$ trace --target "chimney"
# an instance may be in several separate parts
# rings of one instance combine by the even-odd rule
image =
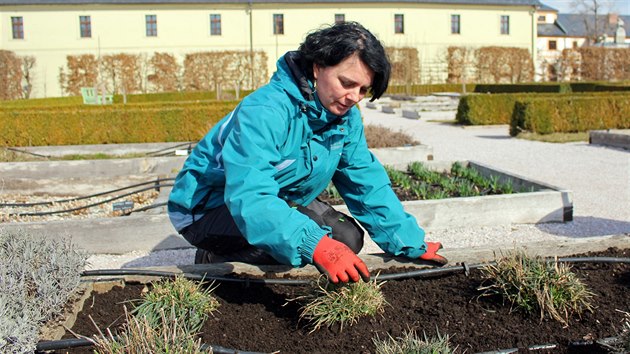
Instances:
[[[609,13],[608,16],[608,24],[612,25],[616,25],[618,21],[618,14],[616,13]]]

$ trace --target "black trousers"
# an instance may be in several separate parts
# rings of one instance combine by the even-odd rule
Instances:
[[[271,256],[257,247],[250,245],[237,227],[227,207],[224,205],[208,211],[201,219],[197,220],[181,232],[184,238],[193,245],[221,257],[222,261],[231,261],[255,264],[279,264]],[[298,211],[314,220],[319,225],[332,227],[332,238],[345,244],[357,254],[362,249],[364,242],[364,233],[355,219],[334,209],[328,204],[317,199],[306,206],[294,206]]]

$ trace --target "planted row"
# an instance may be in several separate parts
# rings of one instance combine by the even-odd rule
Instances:
[[[449,172],[440,172],[432,170],[421,162],[414,162],[409,164],[406,171],[402,171],[386,166],[385,168],[394,189],[401,201],[410,200],[429,200],[462,197],[469,197],[502,194],[511,194],[517,192],[510,180],[502,181],[499,176],[493,175],[486,177],[473,167],[465,166],[458,162],[453,163]],[[331,183],[319,198],[326,200],[332,204],[342,204],[341,196]],[[531,190],[519,189],[518,192],[526,192]]]

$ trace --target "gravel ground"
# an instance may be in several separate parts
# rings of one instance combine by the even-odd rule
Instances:
[[[459,228],[429,231],[426,240],[442,242],[446,249],[464,248],[487,245],[514,245],[549,240],[584,238],[611,235],[630,234],[630,151],[593,145],[584,142],[556,144],[523,140],[510,137],[507,126],[497,126],[464,128],[431,120],[454,119],[454,112],[420,112],[420,120],[402,118],[401,114],[386,114],[377,109],[365,108],[365,101],[362,105],[365,123],[380,125],[412,135],[423,144],[431,146],[436,160],[454,161],[461,160],[477,161],[511,173],[573,191],[574,221],[566,223]],[[91,269],[108,268],[192,264],[194,249],[181,250],[146,253],[132,253],[120,256],[100,255],[90,257]],[[380,252],[379,247],[368,241],[362,253]]]

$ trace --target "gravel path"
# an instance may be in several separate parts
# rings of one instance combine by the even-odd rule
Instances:
[[[366,108],[363,102],[362,107],[365,123],[380,125],[412,135],[423,144],[432,146],[434,159],[448,161],[465,160],[476,161],[511,173],[573,191],[574,221],[565,223],[446,229],[427,232],[427,240],[442,242],[445,248],[463,248],[487,245],[514,245],[549,240],[595,237],[609,235],[630,234],[630,151],[588,144],[584,142],[576,143],[556,144],[523,140],[510,137],[507,126],[477,127],[464,128],[450,124],[429,121],[453,118],[454,112],[421,112],[419,120],[403,118],[400,114],[387,114],[374,109]],[[142,266],[191,264],[194,252],[191,250],[136,253],[120,256],[94,256],[90,258],[91,268],[104,268]],[[379,247],[368,241],[362,253],[380,252]]]

